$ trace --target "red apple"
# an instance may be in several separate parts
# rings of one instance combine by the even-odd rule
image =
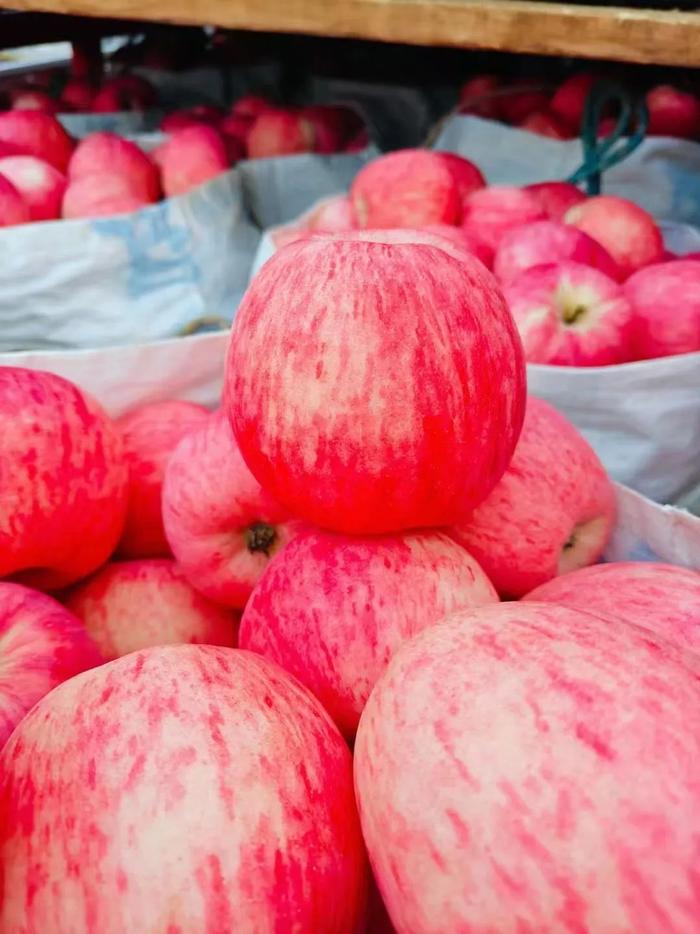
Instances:
[[[21,585],[8,582],[0,582],[0,751],[15,727],[36,702],[63,681],[103,661],[96,646],[86,633],[79,619],[50,597]]]
[[[153,159],[160,168],[163,188],[166,197],[172,197],[183,194],[198,186],[219,176],[229,168],[229,161],[223,139],[214,128],[204,125],[181,129],[176,131],[152,153]]]
[[[29,206],[12,183],[0,175],[0,228],[12,226],[29,222],[31,218]]]
[[[105,562],[116,546],[125,517],[127,496],[127,470],[119,431],[97,403],[64,378],[45,372],[5,366],[0,369],[0,417],[2,492],[0,503],[0,577],[9,577],[40,589],[55,589],[69,584],[88,574]]]
[[[536,588],[525,599],[540,602],[553,603],[590,613],[614,624],[625,622],[646,628],[684,648],[700,650],[700,572],[689,569],[665,564],[642,562],[617,562],[584,568],[562,576]]]
[[[448,240],[455,245],[477,257],[488,269],[492,269],[493,265],[494,255],[492,248],[462,227],[447,225],[435,224],[419,228],[421,232],[437,235]]]
[[[524,190],[536,198],[542,209],[547,217],[554,220],[563,220],[564,216],[571,207],[586,200],[587,196],[571,183],[556,181],[549,181],[524,186]]]
[[[232,113],[223,117],[218,123],[217,127],[224,136],[238,138],[244,145],[249,130],[254,118],[238,114]]]
[[[71,182],[89,175],[104,174],[119,176],[127,182],[131,194],[148,202],[156,202],[160,196],[160,183],[157,167],[145,152],[134,143],[110,132],[97,132],[80,141],[71,159],[68,172]]]
[[[546,137],[559,140],[566,140],[572,138],[572,133],[567,124],[555,113],[546,109],[542,109],[534,111],[517,123],[518,128]]]
[[[346,738],[352,740],[369,693],[400,644],[454,610],[498,601],[494,587],[472,556],[444,533],[433,531],[374,538],[355,538],[310,529],[294,538],[268,567],[257,584],[244,611],[239,634],[239,645],[273,660],[314,692]]]
[[[302,931],[351,934],[362,929],[367,886],[366,860],[354,802],[351,755],[344,741],[319,704],[304,688],[266,659],[227,647],[178,645],[139,651],[80,675],[53,691],[26,717],[0,756],[0,874],[4,881],[0,928],[4,932],[164,932]]]
[[[700,136],[700,100],[695,94],[684,92],[669,84],[655,86],[646,94],[646,103],[649,114],[648,134],[655,136],[667,136],[679,138],[696,139]]]
[[[10,95],[12,109],[17,110],[35,110],[50,114],[55,114],[57,110],[56,101],[44,91],[28,88],[20,88]]]
[[[314,146],[314,132],[312,124],[298,113],[277,109],[269,108],[255,118],[248,131],[246,141],[248,157],[252,159],[297,154],[312,151]]]
[[[570,127],[573,132],[578,134],[580,128],[589,94],[593,87],[600,79],[596,74],[581,72],[571,76],[562,83],[552,97],[550,103],[551,110]]]
[[[568,366],[598,366],[622,363],[630,360],[631,307],[620,285],[599,270],[571,261],[533,267],[521,273],[505,286],[506,297],[518,328],[528,362]]]
[[[663,240],[659,229],[651,216],[636,204],[620,197],[609,195],[599,195],[572,207],[566,214],[564,220],[587,233],[605,247],[619,266],[624,278],[640,268],[660,260],[663,252]]]
[[[33,156],[8,156],[0,159],[0,175],[12,183],[20,194],[29,209],[30,219],[36,221],[60,218],[62,200],[67,181],[65,176],[48,163]]]
[[[319,104],[305,107],[301,110],[302,116],[312,125],[314,137],[314,151],[323,154],[329,154],[341,151],[345,142],[353,133],[362,129],[362,120],[351,110],[344,106]]]
[[[598,269],[612,279],[619,280],[620,274],[616,263],[602,246],[582,231],[551,219],[528,223],[507,232],[501,240],[495,256],[493,268],[496,275],[502,282],[511,281],[522,272],[534,266],[570,260]]]
[[[169,400],[139,406],[123,416],[117,423],[122,433],[126,459],[129,469],[129,499],[126,521],[118,548],[120,556],[131,558],[146,558],[166,556],[171,554],[163,526],[161,502],[163,480],[167,462],[182,438],[204,424],[210,416],[203,406],[183,401]]]
[[[14,110],[0,113],[0,143],[6,143],[15,151],[11,154],[32,155],[47,162],[61,172],[65,172],[73,149],[73,142],[58,120],[54,116],[35,110]]]
[[[465,82],[460,89],[460,113],[469,114],[488,119],[497,120],[501,117],[500,105],[502,99],[498,92],[501,87],[501,79],[494,75],[483,74],[475,76]]]
[[[500,97],[499,104],[500,115],[505,122],[512,124],[519,124],[533,113],[547,109],[549,97],[545,91],[534,89],[532,79],[523,79],[511,83],[504,94]]]
[[[156,100],[156,93],[154,88],[146,79],[133,75],[121,75],[106,81],[95,95],[92,104],[92,112],[99,113],[106,113],[130,111],[143,111],[153,106]]]
[[[396,930],[402,934],[436,934],[440,932],[695,932],[700,911],[700,891],[695,883],[700,833],[700,664],[698,657],[634,626],[615,625],[565,607],[532,603],[506,603],[461,611],[402,646],[373,692],[363,714],[355,745],[355,779],[363,833],[378,884]]]
[[[309,230],[316,232],[340,232],[353,230],[357,226],[352,204],[348,196],[342,195],[325,200],[314,213],[309,223]]]
[[[105,173],[87,175],[69,182],[64,195],[61,216],[66,219],[94,218],[96,217],[130,213],[148,206],[151,202],[134,193],[128,176]]]
[[[267,111],[275,108],[264,96],[252,94],[247,94],[238,99],[231,108],[231,113],[242,116],[254,118]]]
[[[460,202],[475,190],[485,187],[486,181],[480,169],[471,161],[456,154],[444,152],[438,154],[450,171],[457,186]]]
[[[215,413],[183,439],[167,464],[163,487],[163,519],[168,541],[179,564],[192,584],[209,599],[227,606],[242,609],[269,561],[296,533],[301,525],[265,492],[249,471],[239,451],[224,413]]]
[[[244,458],[261,485],[292,512],[312,524],[351,534],[373,534],[451,523],[483,499],[504,472],[521,428],[524,404],[524,371],[521,346],[510,314],[493,277],[467,253],[456,258],[447,249],[413,243],[361,242],[336,236],[292,243],[275,254],[252,281],[234,320],[225,384],[225,405]]]
[[[417,227],[435,223],[456,224],[461,217],[461,203],[459,183],[447,160],[439,153],[417,149],[405,149],[382,156],[362,168],[351,185],[350,194],[359,226],[372,228]]]
[[[486,248],[477,243],[459,228],[447,225],[432,225],[418,229],[402,228],[385,230],[371,229],[364,229],[333,233],[319,233],[317,237],[338,242],[357,241],[391,245],[420,244],[438,248],[458,260],[463,260],[466,254],[469,268],[473,266],[472,259],[480,253],[485,254]],[[314,234],[296,239],[305,239]]]
[[[344,145],[344,153],[359,153],[364,151],[369,146],[371,141],[369,133],[367,129],[361,129]]]
[[[529,222],[544,219],[545,214],[538,200],[526,190],[507,186],[492,186],[474,192],[465,199],[463,206],[462,227],[471,235],[484,242],[495,251],[506,232],[516,227]]]
[[[61,93],[60,104],[69,111],[73,111],[86,113],[91,111],[95,93],[95,89],[90,82],[82,79],[74,78],[66,83]]]
[[[570,422],[545,402],[529,396],[522,431],[511,462],[498,484],[466,521],[450,530],[450,534],[474,556],[503,597],[516,598],[556,576],[593,563],[601,557],[612,530],[615,514],[615,493],[611,482],[594,450]]]
[[[633,310],[631,343],[633,359],[647,359],[700,351],[700,261],[683,258],[650,266],[635,273],[625,283],[624,290]]]
[[[146,559],[108,563],[89,578],[72,589],[64,599],[66,606],[80,619],[107,661],[141,649],[162,645],[184,643],[234,646],[236,639],[236,621],[233,613],[209,601],[190,585],[182,571],[173,560],[166,559]]]

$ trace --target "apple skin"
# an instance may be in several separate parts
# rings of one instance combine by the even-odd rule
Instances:
[[[525,399],[525,377],[521,345],[513,321],[493,276],[470,254],[449,255],[446,247],[317,238],[286,245],[263,266],[245,294],[234,322],[226,369],[224,404],[245,461],[263,487],[294,514],[311,524],[350,534],[374,534],[451,524],[485,497],[499,479],[511,457],[522,423]]]
[[[582,230],[602,245],[617,263],[624,279],[641,267],[660,261],[664,250],[661,232],[651,216],[636,204],[620,197],[609,195],[602,195],[589,198],[584,202],[571,208],[566,214],[564,220]]]
[[[91,111],[95,93],[95,89],[89,81],[79,78],[72,78],[66,84],[61,92],[60,103],[63,107],[71,111],[87,113]]]
[[[85,670],[101,664],[103,660],[95,644],[87,634],[79,619],[51,597],[21,585],[4,581],[0,583],[0,751],[18,723],[37,701],[62,682]]]
[[[618,562],[596,565],[568,573],[538,587],[525,596],[525,600],[557,604],[589,613],[615,624],[622,621],[648,629],[682,648],[700,651],[700,573],[694,570],[666,564],[648,562]]]
[[[172,197],[184,194],[194,188],[220,175],[229,169],[229,160],[223,138],[214,128],[203,124],[181,129],[176,131],[152,153],[153,159],[160,168],[163,188],[166,197]]]
[[[156,101],[156,93],[154,87],[144,78],[134,75],[120,75],[105,82],[94,96],[91,109],[95,113],[108,113],[128,111],[143,111],[154,105]]]
[[[547,218],[561,222],[569,208],[587,200],[587,196],[574,185],[568,182],[552,181],[524,185],[524,190],[536,198]]]
[[[50,114],[55,114],[57,110],[57,106],[55,100],[44,91],[27,88],[18,88],[11,96],[11,101],[12,109],[17,110],[35,110]]]
[[[112,660],[135,651],[161,645],[185,643],[217,645],[233,647],[236,642],[236,619],[233,613],[209,601],[190,585],[182,571],[173,560],[156,558],[108,563],[85,581],[81,582],[64,595],[63,602],[83,623],[105,660]]]
[[[421,228],[372,229],[357,229],[350,231],[318,234],[325,239],[340,242],[356,241],[391,245],[410,244],[419,244],[436,247],[461,261],[466,255],[470,257],[468,264],[471,269],[473,259],[488,255],[488,248],[474,239],[460,228],[448,225],[429,225]]]
[[[637,272],[628,279],[623,287],[634,311],[631,343],[633,359],[641,360],[700,351],[700,261],[683,258],[650,266]]]
[[[14,149],[14,154],[31,155],[46,161],[60,172],[65,173],[74,147],[73,141],[58,120],[52,115],[36,110],[13,110],[0,113],[0,143],[7,143]]]
[[[60,217],[62,199],[68,182],[65,176],[48,163],[33,156],[9,156],[0,159],[0,174],[15,186],[29,209],[30,219],[34,221],[51,220]]]
[[[248,117],[252,119],[274,108],[272,104],[264,97],[260,95],[251,94],[247,94],[238,99],[231,108],[231,113],[240,116]]]
[[[582,231],[565,224],[550,220],[541,220],[522,225],[507,232],[501,240],[493,264],[494,273],[501,282],[511,282],[517,275],[534,266],[543,265],[569,260],[598,269],[614,280],[619,281],[620,272],[614,260],[600,244]]]
[[[350,195],[359,227],[380,228],[419,227],[434,223],[455,224],[459,222],[461,214],[460,188],[454,172],[442,154],[418,149],[405,149],[384,155],[365,166],[358,172],[350,188]]]
[[[171,554],[163,525],[161,500],[163,480],[167,462],[181,440],[189,433],[207,422],[210,413],[203,406],[180,400],[168,400],[139,406],[116,420],[123,437],[125,456],[129,469],[129,500],[126,521],[118,548],[119,556],[127,558],[142,558],[165,557]]]
[[[466,521],[450,529],[450,534],[475,557],[503,598],[518,598],[558,575],[595,562],[600,558],[609,539],[615,519],[615,495],[613,486],[595,452],[571,422],[544,401],[529,396],[523,428],[510,465],[497,485]]]
[[[402,646],[376,687],[364,711],[355,743],[355,781],[363,833],[377,882],[398,934],[441,934],[448,931],[540,932],[555,931],[695,933],[700,912],[700,892],[694,883],[700,822],[697,800],[700,781],[700,659],[637,627],[617,626],[565,607],[533,603],[507,603],[461,611]]]
[[[79,219],[130,213],[149,206],[150,201],[134,193],[129,178],[123,175],[110,174],[105,172],[87,175],[69,182],[64,194],[61,211],[61,216],[65,219]]]
[[[464,200],[462,226],[467,232],[486,244],[495,252],[506,232],[520,225],[545,218],[544,212],[537,199],[524,189],[506,186],[492,186],[474,192]]]
[[[456,246],[465,250],[480,260],[489,271],[493,268],[494,254],[490,246],[463,228],[459,227],[441,224],[423,226],[420,231],[439,236],[448,240]]]
[[[486,119],[499,120],[502,116],[500,108],[502,97],[496,93],[501,87],[501,79],[495,75],[484,74],[474,76],[463,84],[460,90],[460,113],[472,115]]]
[[[135,143],[108,132],[99,132],[90,135],[80,142],[71,158],[68,174],[71,182],[92,175],[106,174],[119,176],[127,183],[130,193],[146,202],[156,202],[162,192],[157,168],[150,158]]]
[[[684,92],[670,85],[657,85],[646,94],[646,103],[649,114],[648,135],[690,139],[697,139],[700,135],[700,99],[694,94]]]
[[[437,153],[450,171],[457,186],[460,200],[462,201],[474,191],[485,187],[486,181],[480,169],[472,161],[453,153],[441,152]]]
[[[269,108],[256,116],[246,135],[247,156],[252,159],[298,154],[313,151],[315,137],[312,124],[298,113],[277,109]]]
[[[317,701],[277,666],[253,654],[223,647],[178,645],[138,651],[71,680],[40,701],[11,738],[0,759],[0,876],[5,880],[0,922],[3,934],[36,931],[69,934],[79,931],[126,932],[324,931],[328,934],[351,934],[362,929],[368,873],[353,795],[351,755],[344,741]]]
[[[14,185],[6,177],[0,176],[0,228],[27,223],[31,220],[29,206]]]
[[[354,737],[361,714],[372,688],[401,643],[456,609],[499,601],[495,589],[474,558],[444,533],[432,531],[373,538],[360,538],[310,530],[301,533],[271,562],[253,592],[241,619],[239,645],[275,661],[314,693],[349,741]]]
[[[240,453],[225,415],[219,411],[209,416],[206,422],[185,436],[169,459],[164,476],[162,502],[164,527],[169,544],[180,566],[194,587],[214,602],[233,608],[242,609],[268,563],[300,529],[301,525],[263,489],[250,472]]]
[[[120,432],[99,405],[70,382],[51,373],[4,366],[0,370],[0,435],[3,439],[0,460],[0,486],[3,492],[0,504],[0,575],[40,589],[57,589],[88,575],[108,559],[120,536],[126,512],[128,475]]]
[[[325,200],[311,218],[309,229],[315,232],[341,232],[354,230],[357,225],[352,203],[348,196],[342,195]]]
[[[557,114],[546,109],[533,111],[517,124],[519,128],[545,137],[560,140],[572,139],[572,133],[567,124],[565,124]]]
[[[579,131],[583,117],[588,96],[594,85],[600,80],[600,76],[591,73],[583,72],[572,75],[562,83],[552,96],[550,103],[551,110],[577,135]]]
[[[631,357],[632,308],[621,286],[599,270],[569,260],[530,268],[521,273],[503,287],[518,328],[528,362],[567,366],[602,366],[628,362]]]
[[[549,96],[545,91],[533,89],[533,80],[527,78],[511,82],[507,90],[508,92],[501,97],[499,104],[502,119],[509,124],[518,124],[534,113],[547,109]]]

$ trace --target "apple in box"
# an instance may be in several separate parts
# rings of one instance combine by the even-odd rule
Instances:
[[[574,185],[568,182],[554,181],[545,181],[524,186],[524,190],[536,198],[545,215],[552,220],[562,221],[569,208],[586,200],[587,196]]]
[[[36,110],[51,114],[56,113],[57,109],[56,101],[44,91],[31,88],[17,88],[10,96],[12,109],[17,110]]]
[[[640,270],[630,277],[625,284],[625,293],[633,308],[632,331],[632,359],[647,359],[700,351],[700,259],[681,259],[653,265]]]
[[[246,135],[247,156],[252,159],[298,154],[312,151],[314,147],[315,135],[313,124],[301,113],[268,107],[254,119]]]
[[[484,74],[474,76],[465,82],[460,89],[460,113],[469,114],[487,119],[498,120],[501,116],[500,104],[501,106],[502,96],[498,93],[501,87],[501,80],[497,75]]]
[[[14,185],[0,174],[0,228],[13,226],[19,224],[28,223],[31,219],[29,206]]]
[[[65,173],[74,147],[73,142],[59,121],[52,115],[36,110],[14,110],[0,113],[0,144],[6,144],[14,151],[8,154],[32,155],[47,162],[59,171]]]
[[[645,99],[649,115],[648,135],[692,139],[697,139],[700,135],[700,100],[695,94],[682,91],[669,84],[655,86],[647,94]]]
[[[105,173],[88,174],[69,182],[62,201],[61,216],[65,219],[91,218],[131,213],[149,206],[151,201],[134,192],[130,179],[124,175]]]
[[[71,158],[68,173],[71,182],[92,175],[106,175],[117,176],[123,179],[132,194],[146,202],[154,202],[159,199],[161,191],[160,181],[157,168],[147,154],[134,143],[115,134],[107,132],[99,132],[90,135],[80,142]]]
[[[525,223],[544,219],[545,213],[538,200],[524,189],[506,186],[493,186],[475,191],[466,198],[463,205],[462,227],[471,235],[485,243],[494,251],[498,248],[501,240],[508,231]]]
[[[61,214],[61,205],[67,182],[66,176],[44,161],[33,156],[21,156],[0,157],[0,175],[14,185],[28,207],[31,221],[56,220]]]
[[[177,130],[151,154],[153,159],[160,169],[163,189],[167,198],[183,194],[195,187],[217,177],[229,169],[229,160],[223,138],[214,128],[202,124]]]
[[[553,112],[546,109],[542,109],[531,113],[517,124],[519,128],[545,137],[560,140],[566,140],[572,138],[572,133],[568,126]]]

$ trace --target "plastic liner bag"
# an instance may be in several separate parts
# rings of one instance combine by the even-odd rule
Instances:
[[[56,116],[70,135],[76,138],[81,139],[95,132],[112,132],[126,137],[142,133],[155,131],[159,125],[164,112],[156,108],[143,111],[130,111],[110,113],[64,113]]]

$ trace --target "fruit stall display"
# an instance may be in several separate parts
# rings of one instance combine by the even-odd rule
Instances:
[[[700,899],[700,518],[670,505],[700,478],[700,233],[686,224],[668,225],[611,184],[597,194],[576,180],[490,182],[490,165],[432,144],[378,154],[355,108],[248,93],[220,105],[189,105],[164,114],[157,137],[133,139],[104,129],[76,140],[61,124],[53,96],[24,98],[15,90],[0,117],[0,238],[15,252],[37,251],[56,298],[34,302],[28,264],[0,314],[14,328],[28,309],[36,331],[58,329],[54,350],[20,343],[0,356],[0,926],[1,934],[227,934],[243,932],[450,934],[460,931],[697,934]],[[427,42],[476,42],[471,4],[409,4],[373,0],[299,4],[292,26],[277,3],[208,2],[196,15],[223,26],[294,28]],[[483,5],[482,40],[527,49],[528,29],[505,29],[514,14],[541,23],[540,50],[596,55],[621,31],[621,10],[514,2]],[[173,270],[198,250],[202,268],[234,264],[247,285],[239,297],[225,277],[210,288],[190,269],[205,320],[215,291],[225,312],[217,332],[178,337],[172,318],[148,341],[138,317],[179,302]],[[631,10],[620,56],[673,63],[691,56],[694,14]],[[98,235],[109,244],[100,266],[77,266],[72,282],[95,279],[79,297],[60,279],[61,245],[75,232],[89,254]],[[101,319],[122,240],[130,250],[126,287]],[[192,10],[151,0],[142,16],[189,19]],[[618,482],[620,454],[639,468],[631,490]],[[677,88],[668,107],[685,127],[688,92]],[[159,231],[194,231],[179,254]],[[554,113],[563,83],[529,114]],[[261,223],[266,196],[286,223]],[[113,79],[91,78],[89,108]],[[610,374],[620,382],[614,393],[595,399]],[[597,404],[605,437],[585,421]],[[115,328],[137,309],[129,338]],[[210,226],[215,202],[230,226]],[[137,280],[152,253],[147,289]],[[94,296],[90,322],[79,303]]]

